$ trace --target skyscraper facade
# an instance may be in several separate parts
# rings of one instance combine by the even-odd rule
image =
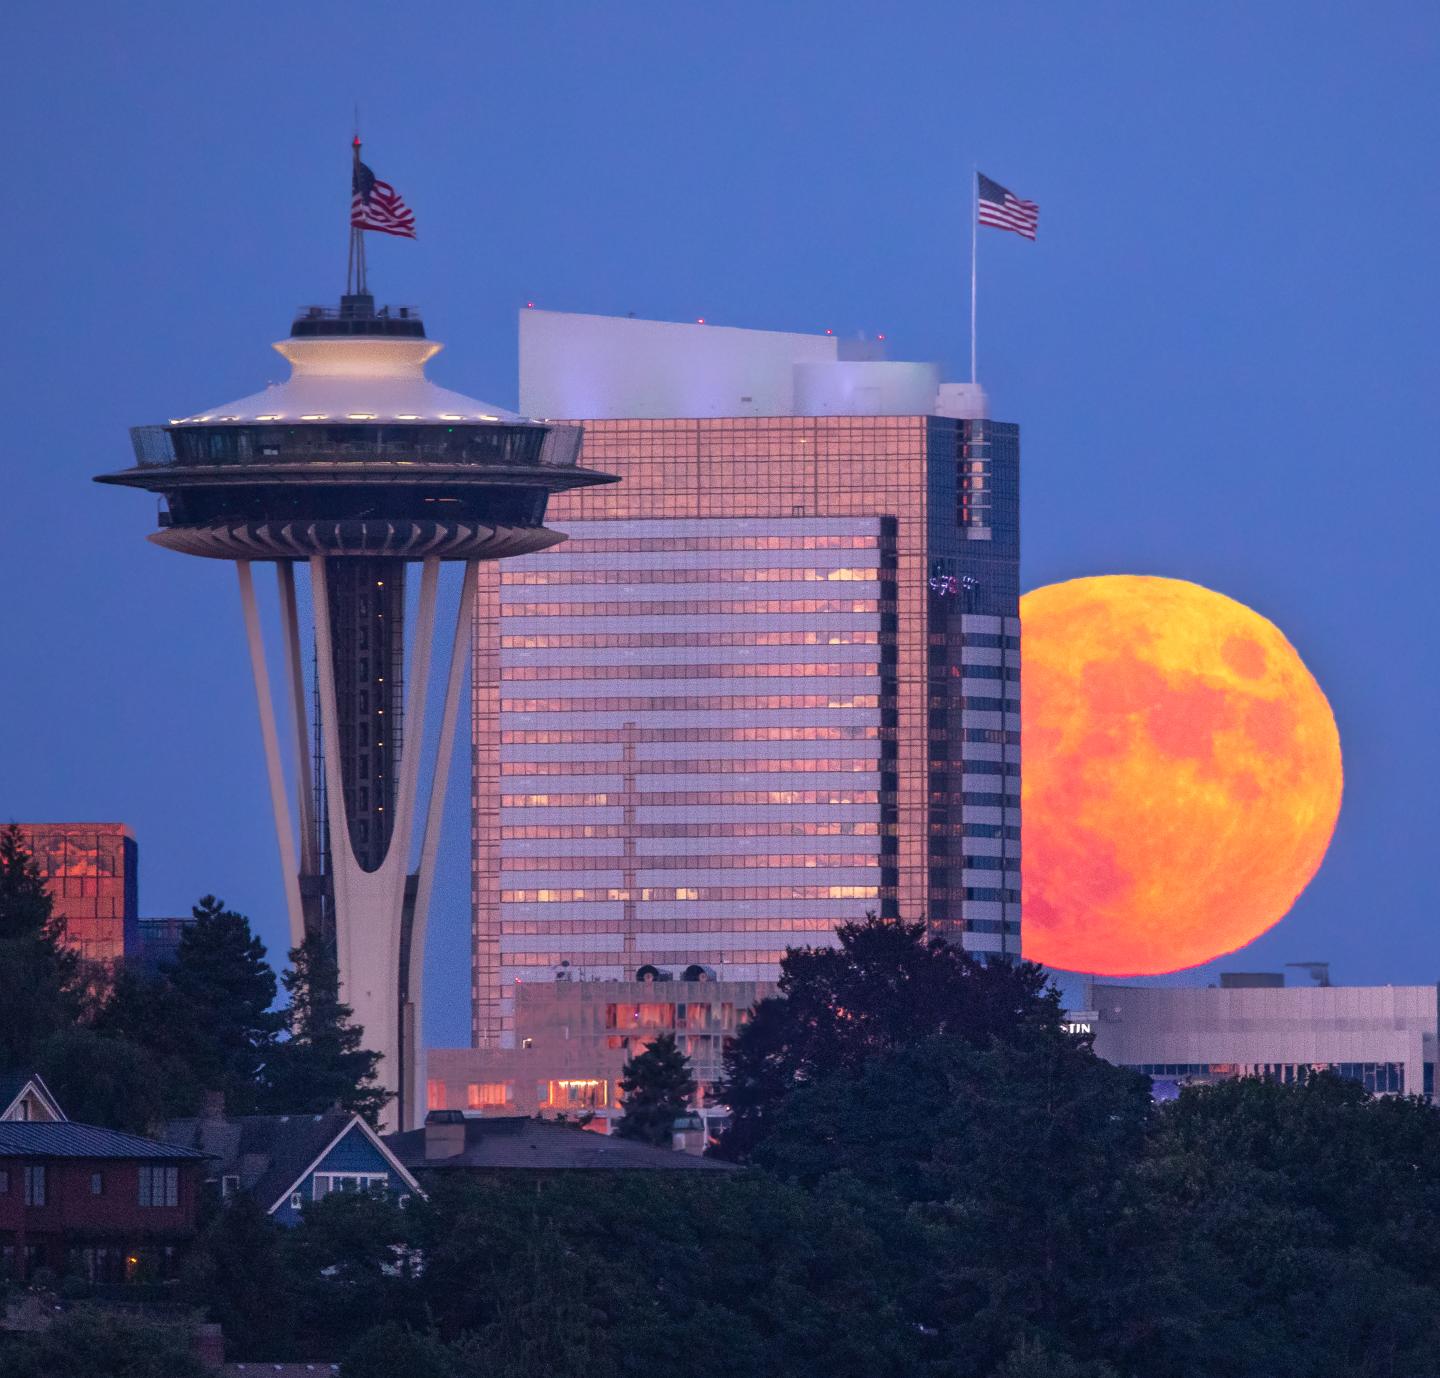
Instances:
[[[53,902],[53,913],[61,925],[64,943],[88,962],[110,967],[135,948],[138,935],[138,902],[137,845],[131,829],[122,823],[31,823],[19,825],[25,844],[32,854]]]
[[[556,495],[549,512],[564,546],[481,569],[474,683],[474,1045],[513,1046],[515,982],[552,978],[557,969],[598,980],[628,978],[645,963],[676,971],[700,963],[722,980],[771,980],[787,946],[827,944],[838,924],[872,911],[915,919],[977,952],[1018,954],[1020,926],[1018,519],[1018,427],[938,410],[978,410],[969,390],[938,388],[938,370],[846,354],[825,338],[538,314],[550,317],[522,334],[522,396],[544,415],[583,419],[588,462],[623,479],[614,487]],[[720,414],[758,405],[775,415]]]

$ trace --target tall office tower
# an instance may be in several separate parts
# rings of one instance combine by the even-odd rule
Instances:
[[[233,561],[237,566],[294,945],[311,936],[334,944],[345,998],[381,1060],[380,1078],[398,1099],[386,1112],[401,1129],[411,1123],[417,1085],[424,936],[449,759],[464,679],[476,570],[486,561],[545,548],[563,538],[542,525],[551,493],[606,478],[578,467],[579,428],[536,423],[442,388],[425,378],[425,363],[439,351],[413,308],[378,309],[361,282],[336,309],[304,308],[276,349],[291,365],[291,378],[251,396],[132,433],[137,466],[100,480],[159,493],[165,501],[154,543],[184,554]],[[285,666],[280,691],[288,733],[299,829],[292,818],[252,563],[275,565]],[[437,752],[427,791],[420,787],[431,662],[435,651],[449,660]],[[313,758],[308,726],[307,647],[302,648],[296,565],[308,567],[319,731]],[[440,565],[463,563],[454,635],[436,648]],[[406,599],[407,575],[419,564],[418,597]]]
[[[96,966],[109,967],[134,951],[138,936],[137,844],[129,827],[119,823],[29,823],[19,825],[24,841],[39,869],[53,902],[53,913],[61,923],[65,945]]]
[[[872,911],[914,919],[980,953],[1020,952],[1018,427],[986,419],[978,388],[940,384],[937,366],[884,361],[880,345],[816,336],[521,311],[521,406],[545,417],[584,419],[588,456],[623,482],[557,499],[550,515],[571,540],[542,559],[520,558],[487,572],[477,605],[474,810],[474,1045],[512,1046],[515,983],[565,974],[628,979],[639,966],[709,966],[720,980],[772,980],[786,946],[828,943],[837,924]]]

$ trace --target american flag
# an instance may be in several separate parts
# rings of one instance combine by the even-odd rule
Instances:
[[[978,174],[978,223],[1015,232],[1033,241],[1037,238],[1038,204],[1015,197],[1010,191],[982,174]]]
[[[411,238],[416,238],[414,216],[391,184],[377,179],[369,167],[356,156],[352,184],[351,227]]]

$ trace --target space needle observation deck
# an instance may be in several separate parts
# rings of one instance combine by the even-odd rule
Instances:
[[[369,1046],[382,1052],[381,1080],[396,1096],[389,1122],[408,1129],[420,1114],[417,1072],[425,924],[433,878],[449,758],[458,719],[479,561],[539,551],[564,539],[543,525],[549,494],[614,479],[580,467],[580,427],[536,422],[441,387],[427,379],[424,366],[439,350],[413,308],[382,308],[363,289],[342,297],[340,308],[304,307],[275,349],[290,363],[291,377],[245,398],[132,432],[136,464],[97,481],[156,492],[162,499],[159,527],[148,539],[169,550],[237,563],[294,945],[311,936],[334,944],[344,993]],[[440,564],[463,563],[458,615],[444,654],[449,660],[438,750],[422,800],[420,751],[435,642]],[[252,570],[258,560],[276,565],[285,664],[280,682],[294,779],[288,783]],[[295,567],[309,570],[319,743],[312,754]],[[419,564],[412,630],[407,639],[407,574]]]

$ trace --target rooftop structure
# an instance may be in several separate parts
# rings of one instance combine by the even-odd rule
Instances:
[[[39,1074],[34,1072],[23,1074],[0,1074],[0,1122],[63,1122],[68,1118]]]
[[[629,1140],[584,1133],[577,1126],[525,1116],[483,1118],[452,1110],[431,1111],[422,1129],[390,1135],[385,1142],[410,1171],[486,1173],[503,1172],[550,1173],[576,1171],[695,1171],[721,1173],[735,1170],[731,1163]]]
[[[1278,973],[1262,984],[1246,972],[1246,983],[1197,988],[1095,983],[1088,988],[1089,1011],[1071,1015],[1072,1024],[1088,1025],[1099,1057],[1149,1074],[1165,1094],[1178,1084],[1201,1083],[1243,1076],[1264,1076],[1287,1082],[1302,1081],[1315,1071],[1328,1070],[1355,1079],[1377,1094],[1418,1094],[1434,1098],[1437,1049],[1440,1044],[1440,993],[1435,985],[1354,987],[1323,985],[1286,986]]]
[[[135,466],[99,480],[156,493],[164,500],[154,543],[184,554],[235,561],[259,703],[263,741],[294,945],[311,933],[335,944],[345,995],[371,1046],[383,1053],[380,1076],[397,1097],[392,1114],[403,1128],[414,1110],[425,925],[478,568],[482,562],[546,548],[564,538],[543,525],[547,502],[554,492],[607,480],[578,466],[580,428],[537,423],[433,384],[424,367],[439,350],[413,308],[378,308],[360,286],[335,309],[304,308],[276,349],[291,365],[290,378],[257,393],[133,430]],[[449,661],[438,749],[428,791],[420,785],[441,562],[463,562],[459,615],[449,644],[438,649]],[[255,560],[276,565],[285,661],[277,716],[252,572]],[[312,745],[295,565],[308,566],[314,621],[318,739]],[[407,574],[418,562],[420,583],[407,655]],[[287,724],[294,794],[281,755],[282,720]]]
[[[619,1084],[625,1064],[661,1034],[670,1033],[687,1057],[697,1086],[694,1107],[712,1137],[728,1114],[713,1094],[722,1077],[725,1048],[749,1019],[755,1005],[776,993],[773,983],[717,980],[697,966],[683,972],[650,967],[638,980],[572,980],[567,966],[556,979],[527,980],[513,987],[516,1026],[513,1047],[431,1049],[427,1057],[427,1104],[431,1110],[459,1110],[484,1116],[530,1115],[584,1117],[595,1131],[607,1134],[623,1114]]]

